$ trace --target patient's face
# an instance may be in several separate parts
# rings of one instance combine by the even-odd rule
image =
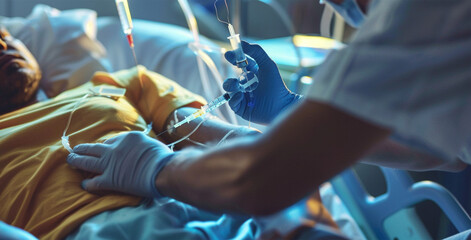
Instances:
[[[29,50],[24,45],[20,40],[16,39],[4,28],[0,27],[0,114],[2,114],[25,106],[35,98],[41,76],[40,69],[36,60]]]

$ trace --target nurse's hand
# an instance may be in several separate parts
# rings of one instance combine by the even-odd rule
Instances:
[[[154,139],[147,136],[141,132],[128,132],[107,140],[103,143],[91,144],[81,144],[74,147],[73,152],[67,157],[67,161],[71,166],[100,175],[82,182],[82,186],[85,190],[93,192],[106,191],[117,191],[139,196],[156,198],[161,196],[157,190],[155,185],[155,181],[158,174],[168,162],[175,154],[164,144]]]
[[[284,83],[281,77],[278,69],[276,65],[259,45],[248,43],[242,40],[242,47],[245,54],[251,56],[247,58],[249,63],[247,67],[249,75],[255,73],[259,81],[257,88],[253,92],[253,106],[249,106],[250,100],[250,94],[239,92],[234,95],[229,102],[230,106],[235,113],[245,119],[255,122],[264,124],[269,123],[282,111],[299,100],[301,96],[294,93],[289,90]],[[225,91],[234,92],[239,90],[239,84],[237,79],[230,78],[225,80],[223,87]],[[226,59],[235,66],[235,53],[229,50],[225,55]]]

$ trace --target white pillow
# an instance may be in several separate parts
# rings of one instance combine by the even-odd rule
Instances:
[[[80,9],[61,11],[45,5],[37,5],[29,16],[25,18],[12,18],[0,17],[0,24],[5,26],[13,36],[23,41],[36,58],[41,68],[43,75],[40,85],[41,89],[44,90],[48,97],[53,97],[65,90],[73,88],[87,82],[96,71],[106,71],[110,70],[110,64],[105,58],[106,52],[103,46],[96,39],[96,12],[91,10],[84,9]]]
[[[208,69],[208,75],[210,83],[214,88],[209,95],[203,90],[202,81],[200,77],[197,63],[196,56],[187,44],[194,42],[192,34],[189,30],[179,26],[162,23],[136,19],[133,22],[133,33],[135,48],[138,64],[146,66],[149,69],[165,76],[175,81],[186,88],[209,99],[219,96],[218,85],[223,85],[214,78]],[[130,68],[135,66],[135,64],[132,53],[125,37],[121,29],[121,25],[119,19],[112,17],[100,17],[98,20],[98,34],[97,39],[104,45],[107,50],[107,55],[112,67],[113,71]],[[230,76],[235,76],[232,66],[225,60],[220,52],[208,52],[209,57],[213,60],[216,67],[221,73],[223,78]],[[200,40],[202,44],[211,47],[218,48],[218,46],[206,38],[201,36]]]
[[[162,23],[136,19],[133,22],[133,33],[135,46],[135,50],[138,64],[146,66],[146,68],[159,73],[175,81],[182,86],[193,92],[198,94],[209,100],[216,98],[222,94],[222,80],[228,77],[235,77],[236,73],[233,66],[228,63],[224,58],[218,46],[207,38],[200,36],[200,44],[214,50],[210,52],[205,51],[209,57],[213,60],[215,66],[220,72],[222,79],[218,79],[212,75],[210,70],[205,66],[203,67],[207,70],[209,83],[204,87],[203,82],[200,76],[197,61],[197,57],[188,45],[194,42],[192,33],[187,29],[179,26]],[[133,67],[135,63],[130,48],[122,31],[120,21],[115,17],[100,17],[97,22],[98,28],[98,32],[97,39],[104,45],[107,50],[108,57],[114,71]],[[226,105],[212,113],[231,122],[236,123],[233,111]],[[242,119],[238,122],[244,122]]]

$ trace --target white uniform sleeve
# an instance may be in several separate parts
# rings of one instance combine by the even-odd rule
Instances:
[[[409,146],[423,150],[449,160],[455,159],[471,132],[471,0],[385,0],[378,2],[348,47],[331,53],[315,76],[315,82],[306,94],[309,99],[326,102],[362,118],[393,130],[395,139]]]

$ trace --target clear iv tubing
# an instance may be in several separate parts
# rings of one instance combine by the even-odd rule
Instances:
[[[214,77],[221,84],[217,84],[217,85],[221,92],[225,92],[222,88],[222,84],[223,80],[217,68],[212,60],[201,48],[198,31],[196,19],[192,12],[190,8],[187,0],[178,0],[187,21],[189,29],[192,32],[195,43],[189,46],[195,48],[191,50],[193,50],[197,56],[197,64],[199,71],[200,76],[206,96],[211,96],[209,90],[211,87],[207,71],[203,63],[206,63],[211,72]],[[235,115],[227,105],[227,112],[229,113],[230,121],[236,125],[237,121]],[[224,116],[218,108],[217,110],[221,118],[224,118]]]
[[[66,135],[66,134],[68,130],[74,113],[77,109],[80,104],[86,99],[92,95],[90,94],[86,94],[74,105],[73,109],[70,114],[65,128],[63,132],[63,134],[61,138],[61,142],[65,149],[66,148],[71,154],[73,151],[73,150],[70,145],[69,140],[69,136]]]
[[[232,93],[226,93],[215,99],[210,102],[202,107],[194,113],[186,117],[182,120],[174,124],[173,127],[174,129],[177,128],[186,123],[188,123],[208,113],[213,111],[224,104],[229,101],[231,97],[236,93],[234,92]]]
[[[248,69],[247,71],[248,62],[245,54],[242,48],[239,34],[236,34],[232,24],[228,23],[228,28],[230,35],[228,38],[235,54],[236,62],[237,67],[243,70],[242,74],[239,78],[239,82],[240,86],[239,87],[242,92],[249,92],[250,102],[249,100],[248,105],[250,110],[249,117],[249,125],[250,127],[251,118],[253,109],[255,102],[254,96],[252,91],[256,88],[251,87],[253,84],[258,83],[258,79],[255,74],[252,79],[248,80]]]
[[[228,27],[230,35],[228,38],[235,54],[236,62],[237,67],[243,70],[243,72],[241,78],[243,78],[238,80],[240,81],[247,80],[248,75],[247,77],[248,69],[247,71],[248,62],[245,53],[244,53],[241,45],[240,36],[239,34],[236,34],[232,24],[228,23]],[[250,92],[254,89],[250,88],[253,84],[258,82],[258,79],[255,75],[253,78],[248,81],[241,84],[239,89],[243,92]]]
[[[118,13],[120,20],[123,32],[125,34],[132,52],[134,59],[135,65],[138,66],[137,58],[136,55],[134,47],[134,42],[132,34],[133,25],[128,3],[128,1],[126,0],[115,0],[117,8]]]
[[[124,35],[125,34],[132,52],[137,71],[139,71],[138,63],[136,53],[135,54],[134,42],[132,34],[133,25],[128,3],[128,1],[126,0],[115,0],[117,9],[121,24]],[[146,130],[144,131],[147,135],[148,134],[152,128],[152,122],[150,122],[147,126]],[[144,85],[141,78],[138,73],[140,86],[144,89]],[[149,108],[146,101],[146,105],[148,112]]]

